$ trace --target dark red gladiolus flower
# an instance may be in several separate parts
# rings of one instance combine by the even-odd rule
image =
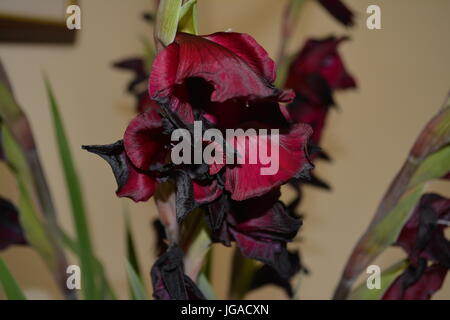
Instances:
[[[334,101],[332,95],[333,91],[354,88],[356,87],[356,83],[353,77],[348,73],[340,56],[337,50],[339,45],[349,38],[343,37],[339,38],[331,37],[319,40],[313,39],[308,40],[303,48],[290,66],[285,86],[287,88],[291,88],[307,102],[314,105],[327,106],[333,105]]]
[[[20,224],[19,219],[18,213],[16,209],[12,203],[5,199],[0,198],[0,251],[12,245],[17,244],[26,244],[27,242],[25,238],[24,233]]]
[[[430,266],[426,266],[426,260],[421,260],[425,262],[418,267],[411,266],[395,280],[383,296],[381,300],[429,300],[433,295],[436,292],[440,289],[445,279],[448,270],[449,269],[438,264],[434,264]]]
[[[241,252],[244,257],[258,260],[272,267],[281,277],[285,279],[290,277],[300,269],[298,255],[289,252],[286,247],[286,243],[292,241],[301,226],[301,222],[299,219],[289,215],[282,203],[278,201],[280,192],[278,188],[260,197],[256,197],[243,201],[230,201],[228,205],[221,208],[214,206],[208,208],[208,218],[212,230],[218,225],[212,221],[219,221],[223,219],[221,226],[214,234],[214,239],[228,246],[235,241]]]
[[[153,295],[156,300],[205,300],[204,296],[193,281],[188,276],[184,274],[183,257],[183,251],[175,244],[170,247],[164,254],[160,256],[153,266],[151,272],[151,277],[154,291]]]
[[[433,262],[436,262],[450,269],[450,241],[445,238],[444,229],[448,227],[450,223],[450,200],[436,194],[426,194],[421,198],[420,202],[403,228],[395,244],[404,249],[413,263],[416,263],[419,258],[424,258]]]
[[[409,267],[397,278],[384,295],[382,299],[404,299],[411,300],[416,299],[420,300],[429,299],[441,286],[450,267],[450,241],[445,238],[444,229],[449,226],[450,220],[450,200],[443,197],[437,194],[426,194],[423,195],[408,221],[404,226],[395,244],[403,248],[408,255]]]
[[[203,112],[206,119],[220,127],[234,128],[239,124],[249,121],[255,121],[263,118],[269,122],[278,121],[283,118],[278,106],[278,102],[289,102],[293,97],[293,92],[283,92],[272,86],[275,79],[275,63],[269,57],[266,51],[250,36],[243,34],[228,32],[222,32],[204,36],[197,36],[178,32],[174,42],[160,52],[154,61],[150,78],[149,87],[150,98],[160,102],[169,102],[172,109],[186,122],[191,124],[194,120],[194,113]]]
[[[352,11],[340,0],[318,0],[323,7],[335,18],[344,25],[347,26],[353,26],[354,22],[354,15]]]

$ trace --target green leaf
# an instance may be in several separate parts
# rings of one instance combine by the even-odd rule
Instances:
[[[127,212],[125,216],[126,234],[126,239],[127,257],[128,261],[138,277],[142,282],[142,276],[141,272],[134,242],[129,218]],[[133,284],[129,283],[132,298],[135,300],[137,298],[134,294]]]
[[[155,38],[158,42],[164,46],[168,45],[174,41],[176,35],[178,24],[181,8],[182,0],[160,0],[160,1],[157,13],[155,28]]]
[[[127,267],[128,280],[131,285],[133,296],[134,296],[136,300],[149,300],[144,287],[138,275],[133,267],[129,261],[127,259],[126,264],[127,262],[126,269]]]
[[[217,300],[217,298],[214,292],[214,290],[211,284],[208,280],[208,279],[204,273],[200,273],[197,280],[197,285],[201,291],[204,295],[207,300]]]
[[[450,145],[432,154],[423,161],[418,168],[412,177],[407,188],[411,188],[424,183],[430,180],[442,177],[447,174],[450,170]]]
[[[141,38],[142,43],[144,47],[145,61],[146,66],[146,70],[150,70],[152,66],[154,58],[155,58],[155,52],[150,42],[147,37],[145,37],[145,36]]]
[[[99,297],[106,299],[116,300],[117,296],[114,291],[107,277],[103,266],[101,262],[96,258],[94,258],[95,262],[95,266],[97,278],[98,286],[97,284],[98,289]],[[72,239],[63,231],[61,231],[61,237],[64,244],[72,253],[78,257],[80,251],[78,246],[76,242]]]
[[[422,131],[411,149],[407,158],[401,169],[391,183],[378,207],[372,220],[367,229],[354,248],[345,268],[334,295],[334,299],[345,299],[350,292],[352,285],[358,276],[379,254],[396,240],[398,235],[412,210],[419,200],[426,183],[431,180],[443,177],[449,170],[450,116],[450,109],[449,100],[447,99],[442,109],[430,120]]]
[[[349,300],[380,300],[384,294],[391,285],[403,271],[407,268],[408,264],[406,260],[403,260],[393,265],[381,273],[380,286],[382,287],[379,289],[369,289],[366,282],[364,282],[352,292],[349,296]]]
[[[10,272],[7,266],[4,262],[0,257],[0,287],[2,287],[5,293],[7,298],[10,300],[26,300],[26,298],[20,287],[13,276]]]
[[[53,122],[54,130],[58,148],[59,154],[63,169],[68,193],[72,210],[72,214],[77,236],[77,241],[79,248],[79,254],[82,273],[83,290],[86,299],[95,299],[99,297],[96,294],[94,256],[88,226],[83,197],[79,180],[72,158],[67,137],[59,111],[59,108],[52,91],[49,81],[46,79],[46,85]]]
[[[37,250],[47,264],[51,265],[55,263],[55,260],[51,243],[42,221],[41,220],[29,193],[27,186],[27,182],[31,179],[28,167],[25,158],[19,145],[17,144],[9,130],[6,126],[2,126],[1,131],[2,129],[3,146],[8,163],[11,169],[15,173],[19,189],[19,203],[18,207],[19,211],[19,218],[29,243]]]
[[[198,35],[197,1],[198,0],[189,0],[181,7],[180,14],[179,18],[178,31]]]

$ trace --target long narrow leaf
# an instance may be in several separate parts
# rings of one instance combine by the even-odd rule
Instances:
[[[128,260],[126,261],[127,265],[126,265],[129,283],[131,284],[132,292],[136,300],[149,300],[148,296],[142,283],[139,277],[134,269]]]
[[[381,273],[380,282],[380,288],[378,289],[375,288],[369,289],[365,281],[350,294],[349,299],[352,300],[378,300],[382,298],[384,294],[398,276],[407,268],[408,264],[405,260],[396,263]]]
[[[58,105],[56,101],[49,82],[46,79],[46,85],[50,106],[60,159],[62,164],[67,188],[70,199],[70,203],[72,208],[72,215],[76,230],[78,243],[80,251],[80,261],[82,272],[83,286],[84,294],[86,299],[97,299],[95,281],[95,275],[94,256],[88,226],[83,197],[79,180],[72,158],[68,141],[60,114]]]
[[[137,254],[135,245],[132,233],[130,221],[128,214],[127,212],[125,216],[126,236],[126,241],[127,257],[128,261],[135,272],[138,278],[142,281],[142,276],[139,264],[139,260]],[[129,282],[131,297],[134,299],[138,299],[135,295],[132,283],[130,281],[130,277],[129,279],[130,284]]]
[[[0,287],[3,288],[7,298],[10,300],[26,300],[26,298],[20,287],[13,276],[10,272],[7,266],[1,258],[0,259]]]
[[[412,210],[418,201],[425,186],[428,181],[441,178],[450,170],[450,154],[449,150],[450,136],[450,99],[447,99],[443,107],[428,123],[422,131],[411,150],[404,164],[385,194],[372,220],[364,234],[360,238],[348,260],[334,295],[334,299],[345,299],[348,295],[355,280],[362,271],[385,249],[394,242]]]

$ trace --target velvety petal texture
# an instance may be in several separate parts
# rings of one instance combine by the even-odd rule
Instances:
[[[182,33],[178,33],[174,42],[162,51],[156,58],[153,65],[149,85],[150,97],[158,101],[170,101],[171,107],[180,115],[182,119],[190,123],[194,120],[194,110],[207,110],[212,113],[217,112],[230,107],[239,111],[247,106],[252,106],[253,114],[257,113],[259,104],[263,103],[289,100],[292,96],[284,94],[273,86],[275,75],[274,63],[268,56],[266,51],[250,36],[237,33],[229,32],[225,33],[217,33],[206,36],[198,36]],[[237,123],[244,121],[241,117],[241,112],[237,112],[234,116]]]
[[[140,170],[134,166],[128,158],[125,152],[122,141],[121,140],[113,144],[107,145],[99,145],[83,146],[84,149],[98,155],[108,162],[111,167],[118,186],[116,193],[119,197],[127,197],[135,201],[146,201],[152,196],[155,191],[156,185],[156,180],[151,175]]]
[[[241,252],[245,257],[258,260],[272,267],[282,278],[288,278],[300,268],[298,261],[299,260],[289,253],[286,247],[286,243],[292,240],[297,233],[301,225],[301,221],[297,218],[290,216],[282,203],[278,201],[280,191],[276,189],[260,197],[252,198],[245,201],[232,201],[227,215],[220,231],[215,234],[215,240],[223,243],[229,246],[231,241],[235,241]]]
[[[183,251],[176,245],[172,245],[164,254],[160,256],[153,266],[151,272],[151,277],[154,291],[153,295],[156,300],[204,300],[205,298],[194,282],[186,275],[184,274],[183,257]]]
[[[22,245],[27,243],[21,226],[19,220],[18,212],[12,203],[5,199],[0,198],[0,250],[6,249],[9,246],[18,244]]]
[[[424,258],[450,268],[450,241],[446,239],[444,231],[450,223],[450,199],[447,199],[437,194],[425,194],[421,199],[419,205],[416,207],[408,221],[403,228],[397,240],[396,244],[404,249],[407,253],[411,261],[415,262],[420,258]]]
[[[429,300],[433,295],[436,292],[440,289],[445,279],[448,269],[437,264],[435,264],[428,267],[418,267],[420,268],[412,267],[408,268],[403,274],[398,277],[382,297],[383,300]]]

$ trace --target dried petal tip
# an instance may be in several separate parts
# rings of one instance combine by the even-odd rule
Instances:
[[[158,259],[152,268],[151,273],[152,282],[154,291],[153,295],[155,299],[160,300],[205,300],[205,298],[194,282],[186,275],[184,274],[183,257],[183,252],[175,243],[162,255]]]

